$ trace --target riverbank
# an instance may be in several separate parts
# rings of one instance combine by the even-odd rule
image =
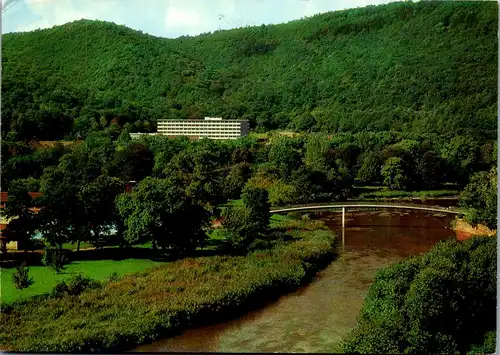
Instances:
[[[276,224],[275,229],[288,232],[290,241],[275,241],[272,248],[253,252],[245,256],[219,256],[182,259],[140,274],[125,276],[119,280],[102,283],[97,289],[88,289],[76,295],[64,295],[38,298],[4,307],[0,327],[0,348],[9,351],[38,352],[69,352],[122,351],[139,344],[163,337],[174,335],[187,328],[226,320],[260,306],[298,288],[312,278],[319,269],[327,265],[334,255],[334,236],[323,224],[319,230],[317,221],[303,221],[292,226],[287,220]],[[315,230],[306,230],[313,225]]]
[[[457,239],[462,240],[470,238],[476,236],[495,236],[497,232],[496,230],[489,229],[487,226],[480,224],[473,226],[464,220],[464,219],[458,218],[452,222],[452,227],[457,233]]]
[[[390,213],[377,211],[366,211],[362,212],[346,212],[346,220],[344,245],[337,245],[338,255],[327,267],[316,274],[312,282],[292,293],[285,295],[274,302],[230,321],[208,326],[190,329],[177,336],[166,338],[134,348],[133,352],[216,353],[327,353],[338,352],[337,347],[340,342],[356,325],[356,320],[365,296],[377,270],[386,267],[407,257],[424,253],[439,241],[448,239],[456,234],[449,227],[449,223],[454,220],[454,216],[446,214],[436,214],[423,211],[394,211]],[[340,213],[324,211],[311,214],[311,219],[324,222],[337,236],[342,234],[342,217]]]

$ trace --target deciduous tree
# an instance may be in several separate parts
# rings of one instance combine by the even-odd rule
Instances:
[[[466,218],[472,223],[482,223],[495,230],[497,226],[497,193],[498,185],[497,170],[495,166],[488,172],[479,172],[473,175],[471,179],[462,192],[460,196],[460,205],[470,210]]]
[[[268,193],[266,189],[255,187],[251,185],[246,185],[241,195],[243,202],[256,224],[256,233],[266,233],[268,229],[270,221],[270,207]]]
[[[11,220],[2,234],[9,240],[18,242],[19,244],[24,246],[25,251],[36,232],[40,226],[40,221],[35,209],[38,205],[38,198],[33,199],[29,194],[31,186],[29,180],[14,180],[10,185],[9,197],[3,213],[4,217]]]
[[[407,187],[408,179],[404,172],[403,165],[403,160],[398,157],[392,157],[387,159],[381,170],[381,174],[383,179],[383,183],[388,187],[395,190],[400,189],[404,189]]]
[[[171,179],[161,179],[149,177],[141,181],[131,193],[119,195],[116,200],[117,207],[125,226],[124,237],[131,244],[153,241],[157,245],[164,248],[172,248],[177,252],[181,252],[191,250],[199,245],[206,238],[205,229],[208,223],[209,215],[205,209],[194,201],[191,197],[187,196],[184,189]]]
[[[384,163],[376,152],[368,152],[364,157],[360,168],[357,173],[357,178],[361,183],[366,185],[377,184],[382,181],[381,173],[381,169]]]

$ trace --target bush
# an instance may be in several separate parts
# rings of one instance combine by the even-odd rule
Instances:
[[[98,282],[91,279],[80,274],[78,274],[68,281],[69,282],[62,281],[57,284],[56,285],[53,290],[52,295],[57,297],[61,297],[65,295],[71,295],[73,296],[81,294],[84,291],[88,289],[94,289],[99,287],[100,285]]]
[[[298,219],[283,220],[275,224],[275,227],[281,229],[295,229],[310,230],[310,231],[322,229],[326,229],[324,222],[320,220],[310,220],[310,216],[305,218]]]
[[[285,183],[282,179],[272,183],[268,188],[269,197],[269,201],[272,206],[283,206],[292,203],[296,198],[296,193],[292,185]]]
[[[292,212],[288,212],[287,215],[290,219],[301,219],[302,217],[302,213],[298,211],[290,211]]]
[[[14,284],[17,289],[23,289],[28,287],[33,283],[33,279],[29,277],[29,269],[24,263],[16,267],[16,271],[12,274],[12,280]]]
[[[121,279],[120,275],[119,275],[115,272],[114,272],[109,275],[108,280],[111,282],[115,282],[120,280]]]
[[[276,242],[277,241],[271,240],[259,239],[255,239],[248,247],[247,249],[250,253],[251,252],[259,250],[264,251],[262,250],[267,250],[275,246]]]
[[[46,248],[44,252],[44,257],[43,255],[42,261],[44,265],[54,268],[57,273],[64,269],[65,265],[69,264],[69,260],[67,256],[67,252],[61,249],[57,248]]]
[[[369,291],[358,319],[358,325],[347,338],[343,345],[344,353],[464,353],[474,344],[482,343],[485,332],[495,328],[496,292],[497,279],[496,274],[496,238],[488,237],[480,237],[461,242],[451,240],[439,243],[427,254],[410,258],[379,271]]]

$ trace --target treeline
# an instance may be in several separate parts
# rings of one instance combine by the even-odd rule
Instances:
[[[2,151],[6,152],[2,182],[10,194],[4,215],[14,218],[3,233],[11,240],[27,241],[39,230],[51,245],[60,245],[67,242],[98,242],[103,238],[113,239],[113,243],[125,245],[152,242],[156,246],[181,252],[202,245],[211,219],[219,217],[221,206],[230,200],[243,198],[246,208],[226,210],[228,240],[242,238],[240,245],[252,240],[247,236],[263,234],[268,218],[260,213],[269,209],[268,204],[276,206],[298,203],[339,200],[352,196],[354,184],[378,184],[394,189],[440,188],[443,183],[451,183],[463,187],[471,180],[464,192],[463,204],[476,212],[475,222],[491,225],[496,222],[496,179],[496,172],[486,173],[496,165],[496,141],[479,142],[469,137],[458,136],[449,141],[436,136],[382,132],[378,133],[340,134],[332,136],[316,133],[290,137],[275,135],[264,145],[251,137],[226,141],[203,140],[191,141],[183,137],[172,139],[160,136],[147,136],[135,141],[123,132],[116,141],[106,133],[93,134],[69,147],[58,146],[32,151],[24,143],[2,141]],[[125,193],[125,184],[135,180],[137,184],[131,193]],[[39,190],[43,195],[33,200],[27,193]],[[38,212],[31,207],[41,208]]]
[[[261,131],[289,128],[300,131],[349,132],[393,130],[420,133],[436,133],[448,137],[458,134],[494,139],[497,131],[497,52],[498,12],[496,2],[430,2],[398,3],[327,13],[280,25],[249,27],[191,37],[181,37],[174,40],[157,38],[106,22],[82,20],[53,28],[26,33],[7,34],[3,38],[2,65],[2,138],[12,141],[37,139],[54,140],[87,135],[91,132],[106,130],[117,134],[121,131],[153,131],[158,118],[199,118],[211,115],[249,119],[253,128]]]

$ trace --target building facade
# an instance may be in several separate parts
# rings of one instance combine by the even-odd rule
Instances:
[[[190,120],[166,119],[161,119],[157,121],[157,135],[172,136],[184,136],[197,139],[203,138],[216,139],[235,139],[249,134],[249,120],[226,120],[219,118],[205,117],[204,121],[196,119]],[[131,136],[133,139],[141,135],[136,133]]]

